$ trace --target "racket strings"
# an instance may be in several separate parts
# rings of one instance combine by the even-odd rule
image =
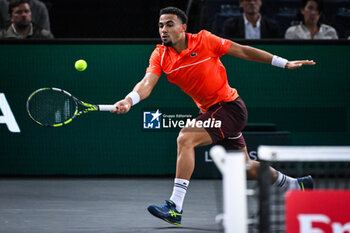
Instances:
[[[32,118],[37,122],[43,125],[50,125],[52,126],[63,123],[73,118],[77,110],[77,106],[72,97],[69,96],[61,92],[48,89],[46,90],[40,91],[33,95],[28,102],[28,110]]]

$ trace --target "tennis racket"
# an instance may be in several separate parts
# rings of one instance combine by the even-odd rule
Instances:
[[[66,91],[58,88],[50,87],[52,88],[42,88],[35,91],[29,96],[26,104],[26,108],[28,113],[30,117],[33,121],[41,126],[50,127],[57,127],[65,125],[69,123],[78,116],[89,112],[96,111],[109,111],[117,109],[114,105],[95,105],[83,102],[72,95]]]

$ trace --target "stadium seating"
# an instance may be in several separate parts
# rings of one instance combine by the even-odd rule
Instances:
[[[205,29],[210,30],[214,33],[221,35],[224,23],[228,18],[240,16],[241,10],[239,7],[239,0],[204,0],[201,13],[201,29]],[[262,14],[279,22],[282,32],[285,32],[288,27],[299,23],[296,17],[301,5],[301,0],[264,0],[261,10]],[[324,23],[328,24],[336,28],[339,38],[347,38],[350,34],[350,0],[324,0],[324,6],[323,17]]]

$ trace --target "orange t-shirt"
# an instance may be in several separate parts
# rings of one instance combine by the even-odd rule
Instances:
[[[154,73],[160,77],[163,71],[170,82],[177,85],[187,94],[193,99],[202,112],[206,112],[209,107],[219,102],[226,102],[235,100],[238,96],[236,89],[230,87],[228,83],[226,71],[219,58],[223,55],[226,54],[232,43],[231,41],[216,36],[207,31],[203,30],[197,34],[186,33],[188,44],[187,48],[179,54],[171,47],[167,47],[163,45],[157,45],[150,58],[150,64],[146,71]]]

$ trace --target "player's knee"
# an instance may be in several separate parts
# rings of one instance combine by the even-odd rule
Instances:
[[[248,179],[257,179],[258,177],[258,173],[259,163],[255,161],[250,160],[246,172]]]
[[[188,134],[181,132],[180,132],[177,138],[177,141],[178,147],[191,147],[193,146],[191,142],[192,141],[190,136]]]

